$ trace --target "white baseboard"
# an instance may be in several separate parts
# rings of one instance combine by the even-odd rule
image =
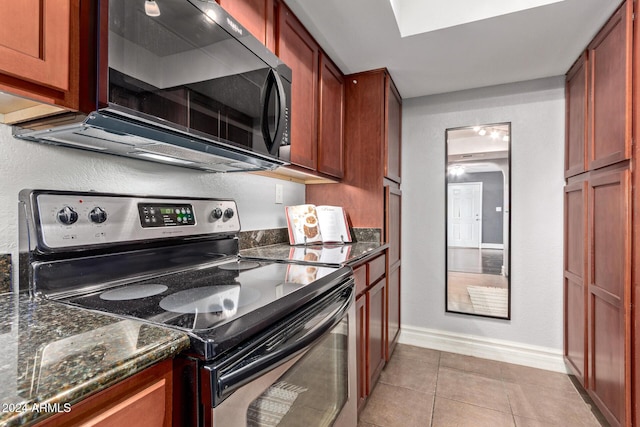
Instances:
[[[402,325],[399,343],[482,358],[521,365],[552,371],[564,373],[569,373],[563,359],[563,354],[561,350],[538,346],[527,345],[522,343],[500,340],[477,336]]]
[[[504,244],[497,243],[481,243],[481,249],[504,249]]]

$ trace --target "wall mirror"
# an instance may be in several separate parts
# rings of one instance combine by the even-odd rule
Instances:
[[[449,129],[446,132],[446,229],[447,254],[446,259],[447,276],[446,287],[446,311],[505,319],[510,319],[510,160],[511,128],[510,123],[500,123]]]

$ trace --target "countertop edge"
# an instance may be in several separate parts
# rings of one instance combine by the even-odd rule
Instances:
[[[33,400],[26,403],[26,409],[36,404],[58,404],[62,405],[66,403],[73,405],[81,402],[85,399],[118,383],[156,364],[173,357],[190,346],[189,335],[181,334],[176,337],[155,347],[147,353],[127,360],[100,374],[71,388],[65,390],[53,397],[46,400],[37,402]],[[31,426],[55,414],[55,412],[26,411],[12,414],[7,418],[0,420],[1,427],[26,426]],[[174,334],[178,331],[166,329]]]

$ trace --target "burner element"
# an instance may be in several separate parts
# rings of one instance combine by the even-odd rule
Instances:
[[[176,313],[190,314],[205,313],[220,313],[227,317],[235,314],[240,307],[251,304],[259,299],[261,294],[258,290],[237,285],[220,285],[218,286],[209,286],[183,290],[167,296],[160,301],[160,307],[165,310]]]
[[[162,293],[168,289],[168,287],[164,285],[154,284],[141,284],[135,285],[129,285],[116,289],[103,292],[100,296],[101,300],[114,301],[119,301],[139,299],[156,295]]]
[[[261,266],[258,262],[247,261],[243,261],[239,260],[239,261],[232,262],[220,265],[219,268],[223,270],[235,271],[239,271],[251,269]]]

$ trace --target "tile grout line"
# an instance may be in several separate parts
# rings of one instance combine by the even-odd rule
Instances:
[[[433,394],[433,398],[432,407],[431,417],[429,425],[430,427],[434,427],[433,426],[435,411],[435,406],[437,395],[437,391],[439,376],[442,357],[442,352],[438,350],[438,361],[436,373],[436,377],[435,386]]]
[[[514,427],[517,427],[517,423],[515,417],[511,400],[511,398],[507,389],[507,387],[504,374],[504,367],[502,364],[500,367],[500,380],[504,391],[506,395],[509,406],[509,408]]]

